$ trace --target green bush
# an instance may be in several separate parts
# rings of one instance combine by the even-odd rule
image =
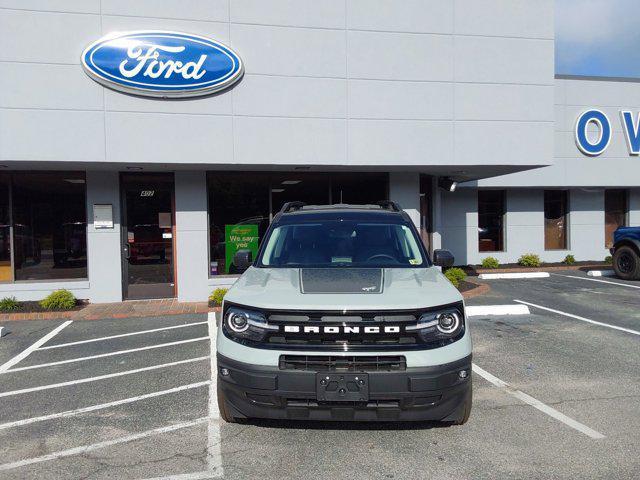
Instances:
[[[496,258],[492,257],[487,257],[483,259],[481,264],[483,268],[492,269],[496,269],[500,266],[499,262]]]
[[[222,288],[217,288],[209,297],[209,301],[213,303],[216,306],[221,306],[225,295],[227,293],[228,289]]]
[[[611,257],[610,255],[605,257],[604,262],[607,264],[612,264],[612,255]]]
[[[0,300],[0,312],[10,312],[18,310],[21,308],[21,304],[17,300],[15,297],[5,297]]]
[[[525,254],[520,257],[518,261],[518,265],[525,267],[538,267],[542,264],[538,255],[529,253],[530,254]]]
[[[461,268],[453,267],[455,268],[450,268],[445,271],[444,274],[447,278],[456,288],[459,287],[460,283],[465,280],[467,276],[465,272]]]
[[[77,302],[76,298],[70,291],[62,289],[53,292],[40,302],[40,306],[44,309],[49,310],[68,310],[72,309],[76,306]]]
[[[570,254],[566,256],[563,262],[564,263],[568,265],[571,265],[575,263],[575,257],[572,255]]]

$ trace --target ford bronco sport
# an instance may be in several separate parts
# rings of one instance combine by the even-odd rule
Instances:
[[[237,251],[234,262],[244,273],[225,296],[219,323],[217,342],[217,395],[221,417],[229,422],[242,418],[375,421],[443,421],[462,425],[469,417],[472,403],[471,360],[472,344],[461,295],[431,262],[409,216],[392,201],[371,205],[307,206],[299,202],[290,202],[274,218],[254,260],[248,250]],[[446,250],[434,251],[435,265],[452,266],[454,257]]]

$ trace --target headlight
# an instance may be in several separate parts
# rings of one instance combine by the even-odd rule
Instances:
[[[428,342],[449,339],[456,337],[464,331],[464,315],[458,308],[450,308],[442,311],[429,312],[422,315],[416,324],[405,328],[409,331],[412,330],[418,332],[423,341]]]
[[[276,330],[279,328],[268,324],[264,315],[260,312],[234,306],[227,309],[224,314],[223,330],[229,338],[240,340],[245,339],[259,342],[263,340],[268,330]]]

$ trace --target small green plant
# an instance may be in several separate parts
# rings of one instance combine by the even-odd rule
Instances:
[[[565,258],[563,262],[564,263],[568,265],[571,265],[575,263],[575,261],[576,261],[574,256],[570,254],[568,254]]]
[[[518,261],[518,265],[525,267],[540,267],[541,263],[539,256],[535,254],[529,253],[521,256]]]
[[[607,264],[612,264],[612,255],[611,257],[610,255],[605,257],[604,262]]]
[[[456,288],[459,287],[460,283],[465,280],[467,276],[465,272],[461,268],[456,267],[450,268],[445,271],[444,274],[446,277]]]
[[[481,264],[483,268],[492,269],[496,269],[500,266],[499,262],[496,258],[492,257],[487,257],[483,259]]]
[[[222,288],[217,288],[209,297],[209,301],[213,303],[216,306],[221,306],[225,295],[227,293],[228,289]]]
[[[39,302],[41,307],[46,310],[68,310],[72,309],[76,306],[77,302],[76,298],[70,291],[62,289],[53,292],[44,299]]]
[[[20,309],[21,305],[15,297],[5,297],[0,300],[0,312],[12,312]]]

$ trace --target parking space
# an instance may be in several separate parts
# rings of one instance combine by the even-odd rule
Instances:
[[[640,335],[574,318],[579,317],[630,330],[640,330],[640,293],[634,288],[584,280],[581,272],[560,272],[546,279],[492,280],[490,294],[470,300],[469,305],[514,304],[516,299],[529,305],[530,315],[481,315],[470,318],[474,339],[474,405],[471,420],[465,426],[443,428],[434,424],[361,424],[257,421],[222,425],[218,417],[211,357],[211,335],[206,314],[71,322],[54,321],[5,323],[11,333],[0,341],[0,479],[46,478],[133,478],[233,478],[364,478],[636,478],[640,465],[636,453],[640,445]],[[48,335],[47,340],[33,350],[28,349]]]

